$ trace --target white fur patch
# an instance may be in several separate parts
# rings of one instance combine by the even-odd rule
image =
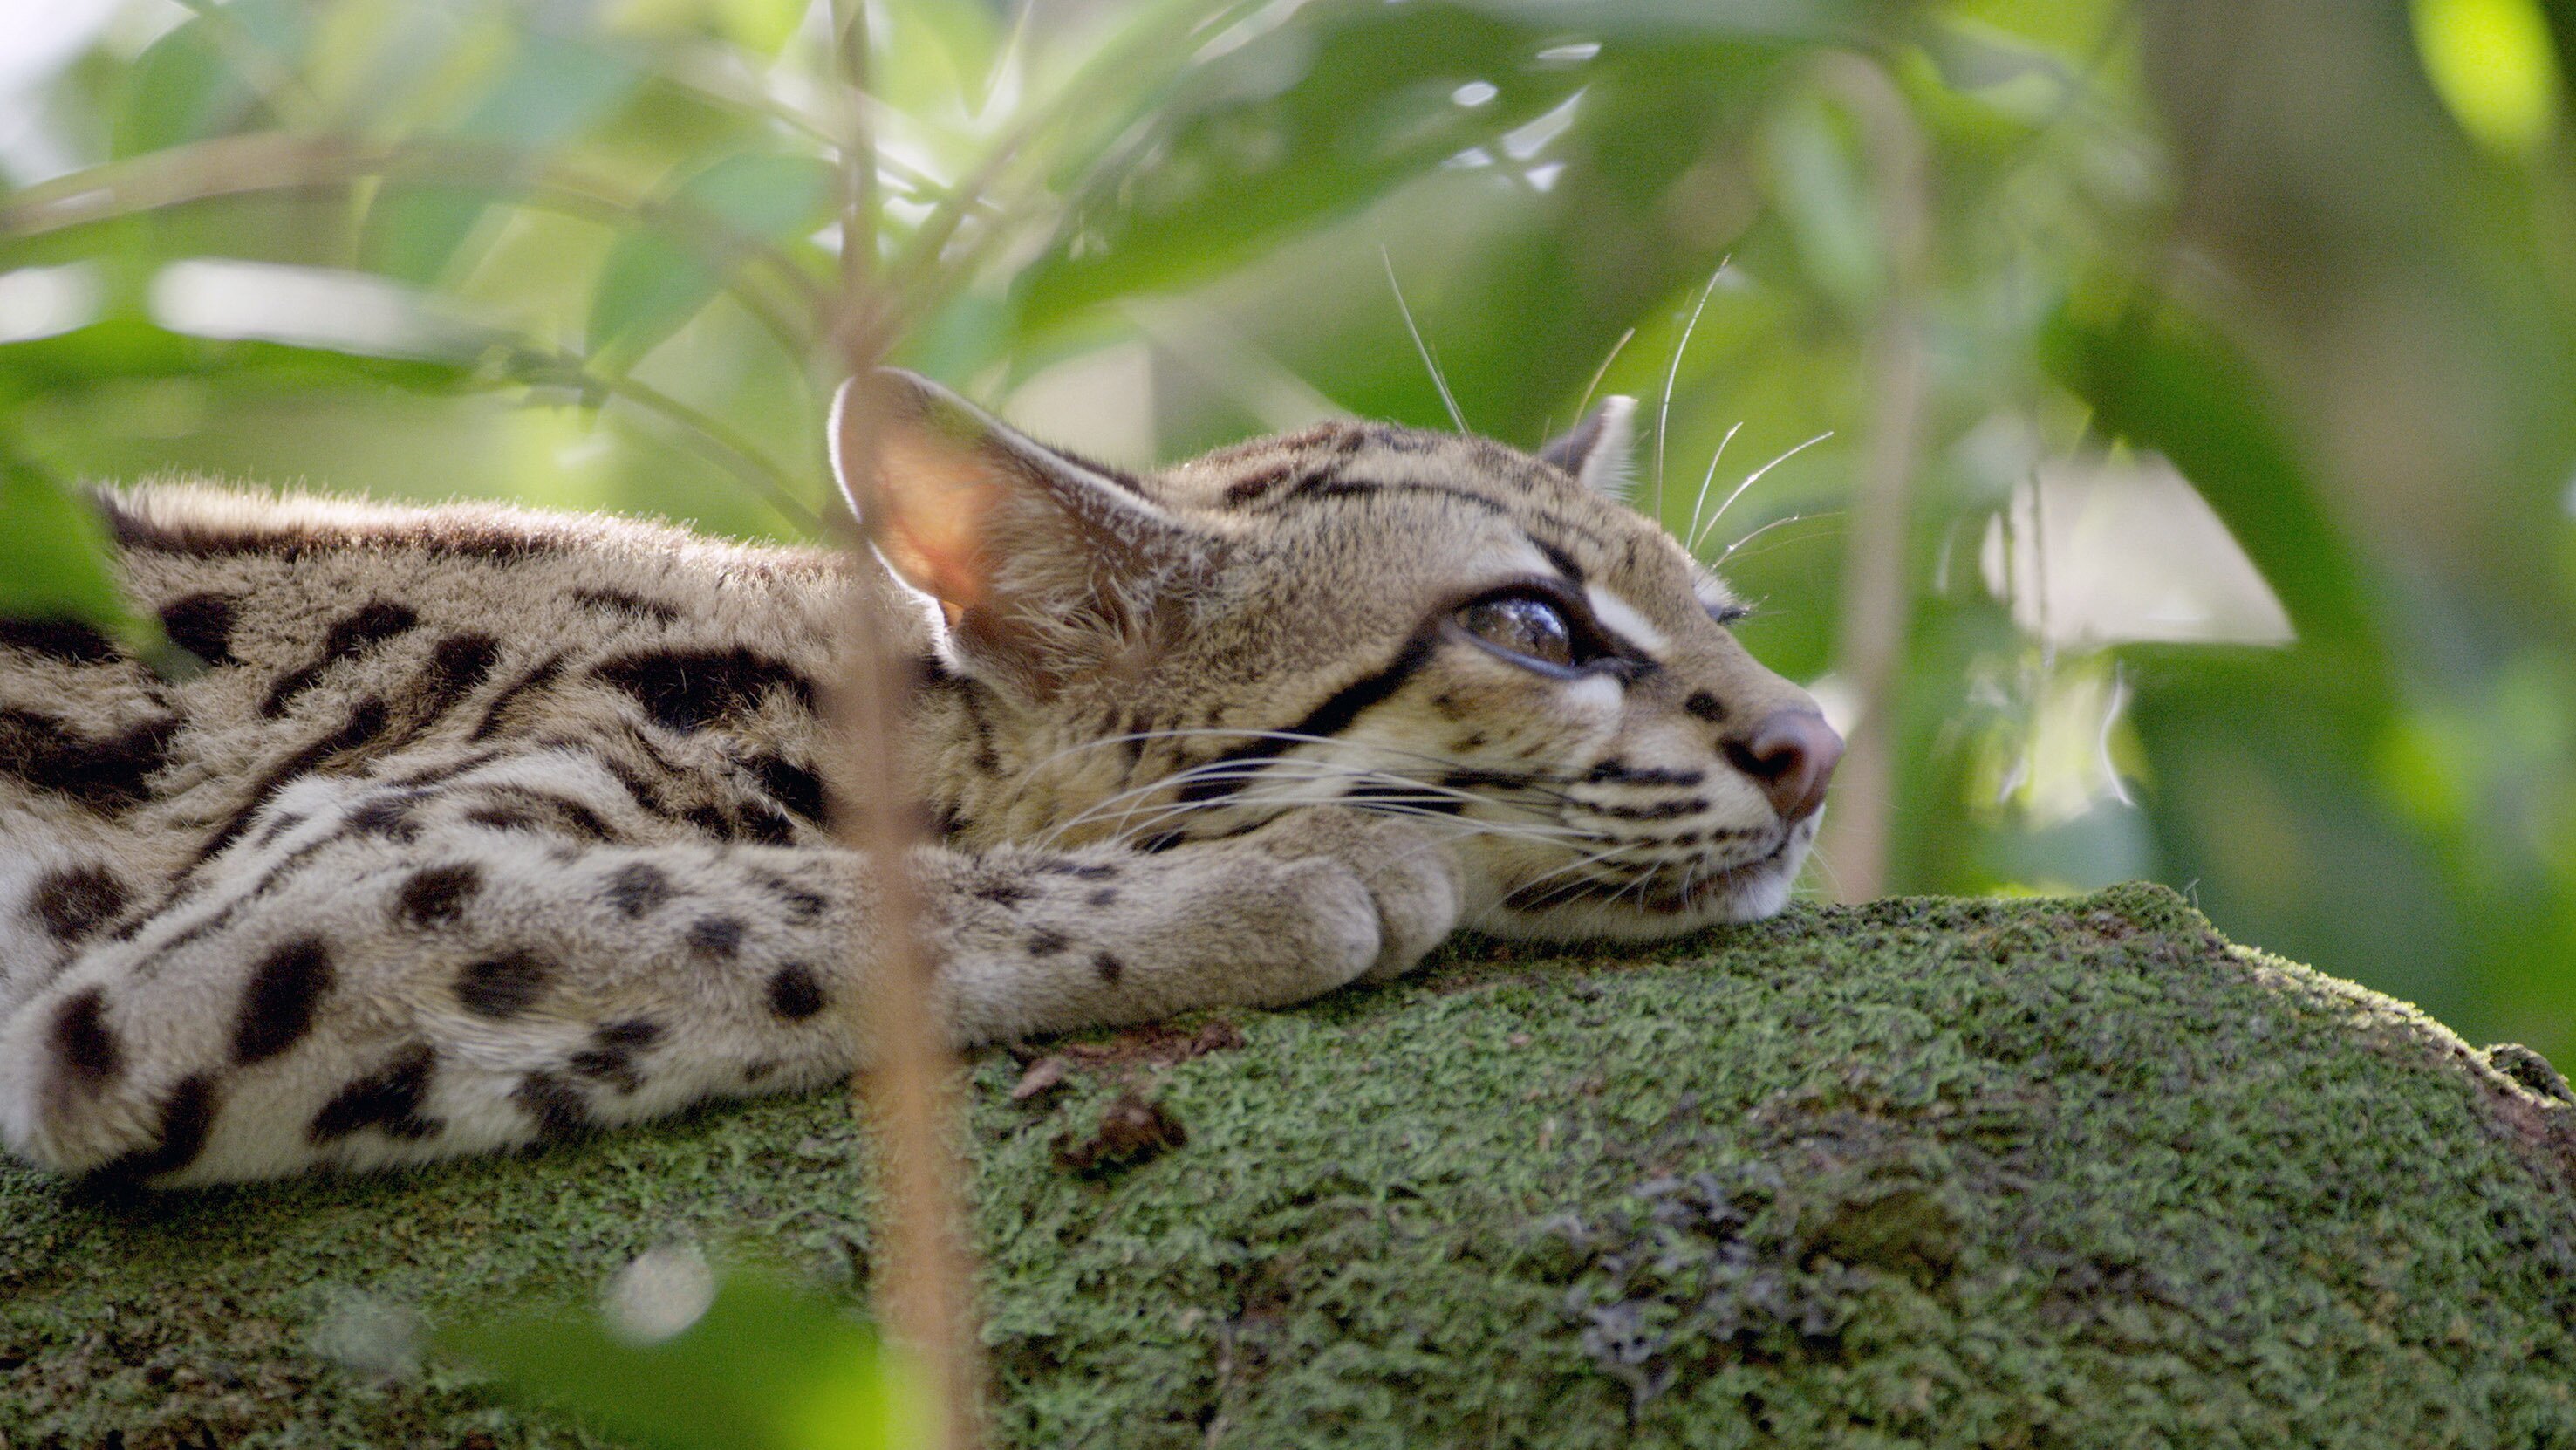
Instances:
[[[1667,637],[1645,618],[1643,614],[1619,596],[1597,584],[1587,586],[1586,594],[1597,620],[1624,642],[1641,653],[1658,656],[1669,644]]]
[[[1566,685],[1563,692],[1564,698],[1581,707],[1602,712],[1615,712],[1620,708],[1622,697],[1621,684],[1608,674],[1592,674]]]

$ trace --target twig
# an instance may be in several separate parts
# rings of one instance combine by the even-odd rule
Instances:
[[[693,204],[652,196],[563,163],[502,148],[444,138],[413,138],[387,145],[363,145],[339,138],[263,132],[216,138],[91,167],[20,191],[0,203],[0,239],[28,238],[206,200],[251,193],[331,190],[376,177],[470,187],[621,230],[640,224],[664,231],[707,263],[742,305],[800,360],[813,342],[811,327],[798,319],[828,315],[834,298],[785,253]],[[744,284],[755,272],[788,292],[784,303]]]
[[[1893,813],[1893,707],[1910,607],[1907,553],[1909,499],[1923,428],[1928,383],[1922,317],[1928,208],[1923,140],[1900,92],[1879,68],[1853,55],[1835,55],[1820,65],[1819,76],[1852,110],[1869,153],[1889,262],[1889,279],[1869,341],[1870,412],[1847,540],[1838,670],[1851,691],[1857,710],[1824,829],[1825,848],[1836,862],[1844,900],[1876,898],[1886,889]]]
[[[869,566],[877,518],[879,407],[875,368],[888,341],[876,297],[876,165],[866,103],[869,64],[866,10],[862,0],[833,0],[837,58],[853,100],[853,132],[846,146],[840,301],[832,334],[843,365],[855,381],[834,440],[858,513],[845,519],[854,561],[850,687],[839,692],[841,740],[851,782],[865,794],[865,812],[833,822],[841,839],[867,861],[875,883],[877,972],[863,1000],[849,1004],[872,1068],[860,1078],[860,1107],[879,1123],[886,1208],[881,1224],[880,1319],[897,1343],[917,1357],[940,1411],[939,1443],[946,1450],[972,1450],[979,1433],[973,1324],[970,1221],[957,1160],[958,1089],[944,1029],[932,1018],[932,966],[916,930],[921,911],[909,857],[915,843],[915,794],[902,767],[901,734],[907,714],[908,675],[886,644],[895,623]]]

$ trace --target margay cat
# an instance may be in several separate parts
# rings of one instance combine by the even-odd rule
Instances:
[[[653,525],[464,505],[424,510],[165,486],[102,495],[128,586],[210,670],[170,683],[79,625],[0,622],[0,1138],[35,1163],[173,1186],[485,1151],[663,1115],[699,1100],[820,1085],[857,1062],[848,994],[870,991],[870,876],[822,827],[837,797],[822,714],[853,586],[890,591],[920,683],[905,745],[937,826],[916,861],[941,1016],[961,1044],[1148,1019],[1196,1007],[1280,1005],[1407,969],[1461,921],[1501,936],[1644,938],[1776,912],[1805,853],[1840,743],[1801,690],[1755,664],[1724,628],[1739,607],[1678,544],[1607,491],[1627,452],[1627,403],[1616,399],[1536,458],[1478,439],[1335,421],[1137,478],[1042,447],[921,380],[898,377],[880,454],[894,525],[864,573],[824,553],[732,546]]]

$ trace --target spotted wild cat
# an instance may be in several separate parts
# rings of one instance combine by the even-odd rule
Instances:
[[[1716,580],[1605,486],[1625,463],[1629,405],[1616,399],[1536,458],[1481,439],[1338,421],[1134,477],[1042,447],[914,378],[882,433],[888,567],[854,571],[829,554],[723,544],[651,524],[467,505],[422,509],[163,485],[101,495],[129,589],[208,670],[168,682],[82,626],[0,621],[0,1139],[34,1163],[169,1186],[423,1160],[578,1134],[718,1097],[811,1087],[853,1069],[851,996],[872,990],[870,874],[822,826],[855,793],[835,778],[822,720],[851,588],[888,590],[920,682],[904,748],[937,826],[916,860],[940,1014],[961,1044],[1148,1019],[1194,1007],[1282,1005],[1407,969],[1459,923],[1508,937],[1652,937],[1777,911],[1804,856],[1840,743],[1800,690],[1754,663],[1724,627],[1739,610]]]

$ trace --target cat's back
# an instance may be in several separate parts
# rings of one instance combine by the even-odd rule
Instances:
[[[111,531],[128,600],[207,668],[165,678],[88,626],[51,620],[0,623],[0,831],[14,838],[115,839],[118,855],[166,873],[227,847],[249,824],[244,812],[301,774],[380,774],[401,760],[525,747],[532,739],[578,737],[625,714],[705,726],[721,715],[755,713],[775,694],[801,712],[827,662],[837,592],[830,554],[720,542],[657,523],[468,503],[421,507],[161,483],[94,495]]]

